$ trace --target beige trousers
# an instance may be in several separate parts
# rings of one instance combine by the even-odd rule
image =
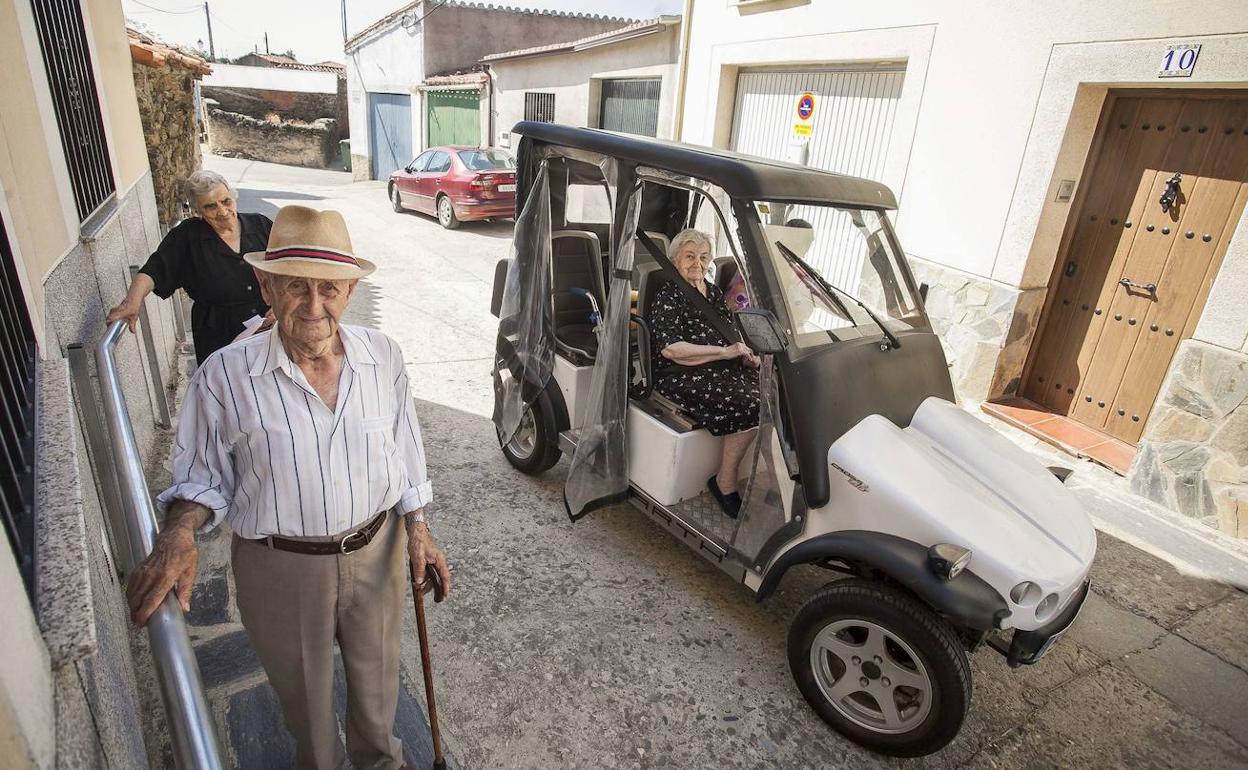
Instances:
[[[345,766],[347,754],[357,770],[398,770],[403,765],[401,743],[393,734],[399,684],[401,615],[406,596],[406,535],[399,516],[391,513],[373,541],[363,548],[347,555],[306,555],[271,549],[259,542],[233,537],[232,565],[236,586],[236,601],[245,628],[281,704],[286,725],[297,744],[296,767],[302,770],[337,770]],[[346,747],[344,752],[333,707],[333,646],[336,639],[341,652],[347,683]]]

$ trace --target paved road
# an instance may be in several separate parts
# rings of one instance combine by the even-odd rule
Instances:
[[[225,173],[241,187],[242,210],[268,210],[293,202],[343,211],[359,254],[379,263],[378,273],[361,284],[352,320],[377,326],[400,342],[414,383],[435,489],[432,529],[455,567],[455,596],[430,613],[442,724],[458,765],[467,768],[765,768],[882,767],[900,764],[862,751],[825,727],[809,710],[790,679],[783,653],[786,629],[796,606],[827,577],[815,568],[795,571],[764,607],[627,505],[610,508],[571,525],[561,509],[564,462],[538,480],[513,472],[498,452],[491,424],[490,364],[495,324],[487,309],[493,266],[509,249],[510,224],[467,225],[455,232],[442,230],[430,217],[390,212],[381,183],[348,184],[346,175],[293,169],[208,156],[207,165]],[[1248,597],[1227,585],[1181,574],[1165,562],[1104,534],[1094,571],[1097,591],[1069,636],[1040,665],[1011,672],[996,653],[984,650],[972,656],[976,698],[959,739],[923,767],[1248,767],[1248,724],[1240,697],[1248,691]],[[413,619],[409,618],[404,653],[409,671],[419,672]]]

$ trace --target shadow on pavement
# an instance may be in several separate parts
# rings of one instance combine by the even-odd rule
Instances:
[[[1226,585],[1179,574],[1169,564],[1102,533],[1093,572],[1095,595],[1067,637],[1038,665],[1010,671],[998,654],[984,648],[971,656],[976,694],[961,734],[946,750],[920,760],[894,762],[871,754],[835,734],[810,710],[792,683],[785,654],[788,624],[803,600],[836,575],[814,567],[794,568],[765,605],[629,505],[611,506],[572,525],[562,511],[566,461],[539,477],[524,476],[505,463],[489,418],[451,404],[417,399],[435,498],[429,509],[432,530],[456,574],[451,601],[430,610],[429,625],[444,741],[463,767],[882,767],[1163,766],[1226,767],[1248,764],[1240,704],[1248,661],[1241,635],[1245,596]],[[228,534],[220,530],[204,539],[191,621],[196,649],[223,739],[228,739],[240,768],[289,766],[291,746],[273,695],[235,618],[228,567]],[[414,621],[408,602],[403,620],[404,677],[396,729],[415,767],[428,767],[428,743]],[[377,326],[379,290],[367,279],[359,283],[346,322]],[[336,676],[339,702],[345,682]]]
[[[632,505],[613,505],[572,525],[562,511],[566,461],[539,477],[523,476],[501,458],[490,419],[438,403],[418,401],[435,492],[431,526],[456,571],[454,600],[431,614],[436,668],[448,693],[438,705],[461,762],[468,766],[522,766],[605,767],[663,766],[749,767],[762,766],[925,767],[1060,766],[1233,766],[1248,760],[1248,744],[1234,699],[1245,679],[1248,649],[1230,629],[1242,623],[1248,597],[1220,583],[1179,574],[1168,564],[1102,532],[1091,575],[1097,592],[1067,636],[1037,665],[1010,670],[1001,655],[985,647],[970,655],[976,693],[961,733],[945,750],[920,760],[897,762],[873,755],[833,732],[810,710],[790,679],[786,653],[788,624],[804,600],[839,575],[813,566],[793,568],[767,603],[757,605],[752,594],[670,536]],[[1174,727],[1156,734],[1157,723]]]
[[[283,191],[255,189],[239,186],[238,210],[242,212],[255,213],[261,213],[273,219],[281,205],[303,201],[324,200],[323,196]],[[277,205],[273,201],[278,201]]]
[[[447,233],[449,237],[453,238],[459,235],[475,236],[479,235],[490,238],[512,240],[514,228],[514,221],[510,219],[467,221],[461,223],[458,229]],[[408,214],[436,223],[436,216],[409,210]]]

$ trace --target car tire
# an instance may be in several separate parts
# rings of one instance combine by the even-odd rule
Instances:
[[[792,676],[805,699],[822,719],[847,738],[871,750],[891,756],[912,757],[928,755],[946,746],[959,732],[972,699],[971,669],[961,642],[951,626],[926,605],[902,591],[874,581],[850,579],[830,583],[808,599],[795,616],[788,634],[788,656]]]
[[[557,463],[561,455],[558,445],[558,432],[553,407],[547,393],[543,390],[533,402],[527,406],[515,434],[506,442],[500,434],[499,441],[504,456],[513,467],[528,475],[536,475],[545,472]]]
[[[448,195],[443,194],[438,197],[436,206],[438,222],[446,229],[451,230],[458,228],[460,224],[460,220],[456,216],[452,203]]]
[[[394,212],[399,213],[404,213],[405,209],[402,204],[400,194],[397,185],[391,184],[389,194]]]

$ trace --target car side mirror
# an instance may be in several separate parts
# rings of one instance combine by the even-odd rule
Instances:
[[[774,314],[770,310],[751,308],[744,308],[736,311],[735,315],[742,331],[745,343],[755,352],[761,354],[773,354],[783,352],[787,346],[787,340],[784,332]]]
[[[506,286],[509,269],[513,259],[503,259],[496,263],[490,307],[491,314],[495,317],[500,317],[501,309]]]
[[[924,303],[926,303],[929,290],[930,287],[928,283],[924,282],[920,283],[919,290],[919,294]]]
[[[413,168],[413,166],[409,165],[404,167],[404,171],[407,173],[414,173]]]

